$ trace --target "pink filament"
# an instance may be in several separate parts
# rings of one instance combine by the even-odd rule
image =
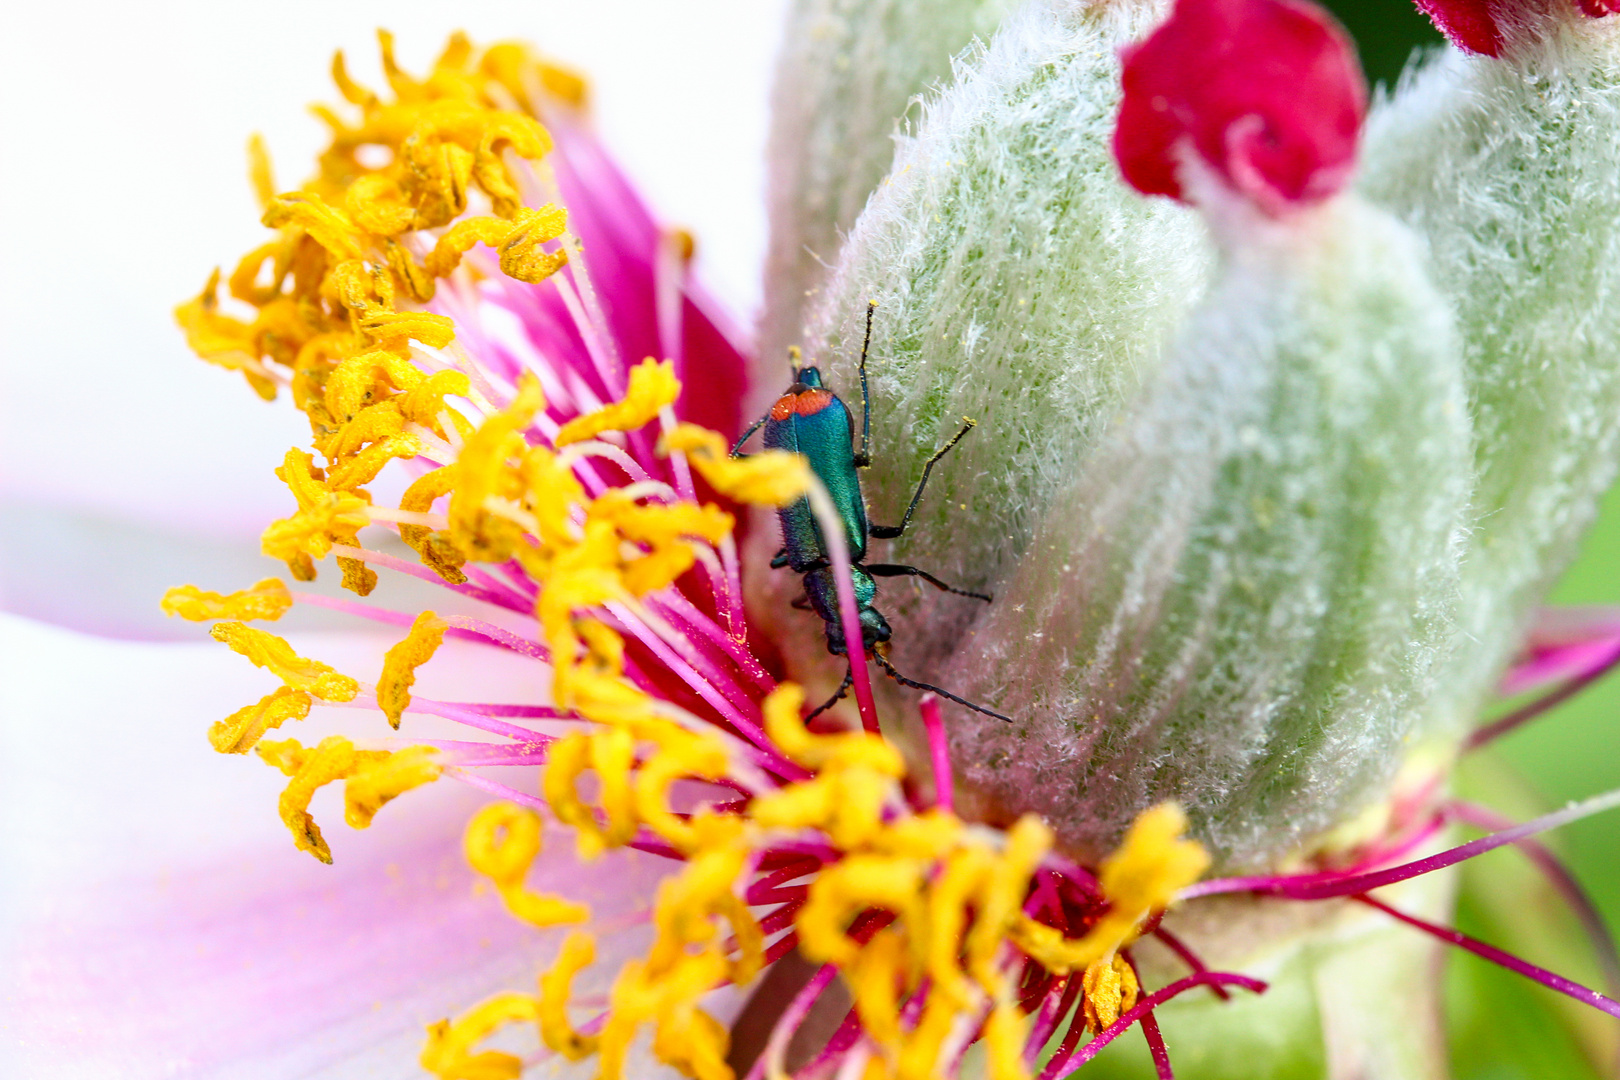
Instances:
[[[1526,838],[1516,842],[1516,846],[1542,873],[1575,915],[1592,944],[1611,996],[1620,997],[1620,952],[1599,911],[1580,884],[1550,849],[1538,841]],[[1449,805],[1447,814],[1454,819],[1479,828],[1500,829],[1511,826],[1511,821],[1486,808],[1459,801]]]
[[[932,694],[925,694],[919,703],[919,709],[927,737],[935,789],[934,803],[937,807],[946,812],[953,812],[954,792],[952,772],[938,698]]]
[[[1237,986],[1258,993],[1263,993],[1269,985],[1264,981],[1235,973],[1221,972],[1206,972],[1185,977],[1140,1000],[1137,1005],[1120,1016],[1116,1022],[1100,1033],[1081,1049],[1071,1054],[1060,1051],[1040,1074],[1039,1080],[1062,1080],[1094,1057],[1109,1043],[1157,1007],[1187,991],[1203,985]],[[1076,1022],[1083,1025],[1083,1018],[1077,1015]]]
[[[1419,860],[1383,870],[1364,873],[1322,873],[1298,875],[1278,875],[1214,879],[1196,884],[1182,891],[1180,899],[1234,892],[1249,892],[1301,900],[1315,900],[1351,896],[1442,869],[1535,834],[1620,806],[1620,789],[1596,797]]]
[[[1548,970],[1529,963],[1495,947],[1479,941],[1454,929],[1429,922],[1391,907],[1366,895],[1356,895],[1354,899],[1450,944],[1457,946],[1615,1017],[1620,1018],[1620,1003]]]

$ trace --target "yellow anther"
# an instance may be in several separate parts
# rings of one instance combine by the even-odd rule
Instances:
[[[403,434],[390,436],[363,448],[352,456],[335,465],[329,470],[328,479],[334,491],[353,490],[371,482],[390,461],[397,459],[411,459],[422,451],[421,442],[413,436]]]
[[[1142,919],[1169,906],[1178,892],[1197,881],[1211,863],[1208,855],[1198,842],[1181,838],[1188,827],[1186,816],[1177,804],[1164,802],[1141,813],[1131,826],[1119,848],[1100,865],[1099,882],[1112,907],[1093,933],[1105,925],[1120,938],[1117,946],[1129,943]]]
[[[691,858],[681,873],[661,883],[655,905],[654,922],[658,934],[647,959],[648,971],[655,974],[675,969],[689,953],[689,947],[710,944],[717,935],[716,917],[726,920],[731,926],[739,954],[728,975],[740,986],[751,981],[763,966],[764,937],[748,909],[734,891],[747,859],[746,849],[735,843],[710,844]]]
[[[273,523],[261,536],[261,548],[266,555],[286,561],[292,573],[301,580],[314,579],[312,559],[325,557],[334,543],[352,543],[358,530],[369,524],[369,500],[359,494],[329,491],[314,469],[311,456],[294,448],[286,454],[283,464],[275,473],[287,484],[300,508],[293,517]]]
[[[385,388],[382,378],[396,390],[408,390],[420,385],[424,378],[414,366],[390,349],[374,348],[346,358],[328,375],[323,392],[323,400],[328,412],[339,421],[347,423],[369,405],[380,401]],[[401,420],[395,407],[394,420],[389,428],[375,434],[359,426],[345,440],[334,443],[329,440],[326,450],[331,458],[353,453],[366,439],[399,433]]]
[[[1113,1025],[1122,1013],[1134,1007],[1139,993],[1139,985],[1134,969],[1123,957],[1116,954],[1110,957],[1096,961],[1087,966],[1082,977],[1083,998],[1082,1002],[1083,1014],[1090,1030],[1095,1034]]]
[[[276,397],[276,384],[261,362],[252,326],[244,321],[219,313],[217,292],[220,275],[215,269],[204,289],[197,297],[176,307],[174,317],[186,335],[188,346],[203,360],[229,370],[241,372],[258,395],[268,401]]]
[[[402,715],[411,703],[410,687],[414,685],[416,669],[431,659],[443,641],[449,623],[430,610],[417,615],[406,637],[386,652],[381,675],[378,680],[376,693],[379,705],[395,730],[399,727]]]
[[[356,751],[349,740],[341,736],[329,736],[314,748],[306,748],[296,739],[279,742],[260,742],[257,749],[262,759],[292,779],[278,801],[280,816],[291,832],[298,848],[329,864],[333,861],[330,849],[308,810],[309,803],[316,790],[329,783],[352,775],[362,753],[374,757],[387,755],[381,752]]]
[[[601,1034],[599,1077],[603,1080],[621,1080],[631,1043],[642,1024],[656,1019],[655,1052],[674,1065],[724,1069],[726,1031],[694,1005],[726,978],[726,960],[713,950],[679,958],[675,968],[653,974],[642,962],[630,961],[622,967],[610,993],[608,1018]],[[701,1074],[723,1080],[731,1075],[728,1069]]]
[[[539,1017],[539,1002],[533,997],[515,993],[506,993],[485,1001],[453,1021],[441,1020],[427,1026],[428,1039],[419,1059],[422,1067],[442,1080],[517,1080],[523,1070],[522,1060],[514,1054],[490,1050],[474,1054],[472,1047],[501,1028],[516,1023],[536,1023]]]
[[[438,753],[436,748],[428,746],[411,746],[379,757],[357,755],[356,767],[345,785],[345,819],[350,826],[357,829],[367,828],[381,807],[405,792],[437,780],[442,772],[442,766],[434,760]]]
[[[590,738],[590,764],[597,776],[601,806],[608,820],[603,840],[608,847],[621,846],[634,838],[638,828],[631,783],[631,772],[635,756],[635,741],[630,731],[621,728],[596,732]]]
[[[729,1033],[723,1025],[695,1006],[686,1005],[667,1009],[658,1021],[653,1044],[653,1052],[661,1061],[698,1080],[734,1080],[734,1074],[725,1061],[729,1048]]]
[[[919,1021],[909,1034],[902,1045],[897,1073],[900,1080],[935,1080],[940,1074],[938,1065],[945,1041],[959,1020],[959,1009],[944,996],[931,995]]]
[[[635,837],[637,825],[629,771],[634,759],[634,742],[630,732],[619,729],[570,735],[551,746],[543,779],[543,793],[559,821],[576,829],[579,856],[592,861],[609,848],[620,846]],[[598,823],[596,812],[580,800],[576,790],[577,778],[588,768],[596,771],[607,824],[605,828]]]
[[[565,939],[556,962],[540,979],[539,1021],[541,1037],[546,1046],[571,1061],[578,1062],[597,1052],[600,1042],[598,1037],[579,1034],[568,1019],[567,1008],[573,977],[595,960],[595,942],[589,934],[574,931]]]
[[[891,1054],[898,1050],[902,1038],[899,1011],[899,992],[910,984],[906,967],[906,945],[903,935],[891,928],[880,931],[864,946],[846,972],[846,980],[865,1033],[878,1047]]]
[[[447,407],[443,399],[447,396],[466,396],[470,390],[470,382],[463,372],[452,370],[444,370],[435,373],[397,398],[399,408],[405,419],[423,425],[442,437],[445,433],[441,425],[441,415]],[[458,414],[453,414],[452,422],[466,420]]]
[[[456,267],[465,253],[479,243],[498,249],[501,272],[514,279],[532,283],[542,281],[567,263],[566,251],[546,252],[539,246],[555,239],[565,231],[567,223],[566,212],[561,208],[549,204],[537,210],[520,208],[510,220],[493,217],[468,218],[458,222],[442,235],[425,262],[426,271],[436,276],[448,276]]]
[[[683,452],[689,455],[692,465],[715,490],[741,502],[766,505],[786,506],[806,496],[812,475],[803,456],[778,450],[767,450],[742,458],[731,458],[724,440],[716,433],[692,424],[682,423],[663,437],[660,445],[664,452]]]
[[[465,559],[445,534],[435,533],[424,526],[401,524],[399,530],[402,540],[418,552],[424,564],[452,584],[464,583],[468,578],[459,569]],[[424,474],[411,483],[401,498],[400,509],[419,513],[430,511],[435,501],[452,490],[457,473],[455,465],[439,467]]]
[[[690,544],[676,543],[669,546],[656,549],[646,555],[632,560],[623,568],[623,580],[625,591],[634,596],[640,597],[672,585],[695,564],[696,556]]]
[[[358,682],[321,662],[299,656],[285,640],[268,632],[248,627],[239,622],[221,622],[211,628],[211,635],[260,667],[265,668],[278,677],[290,688],[304,691],[323,700],[341,702],[352,701],[359,691]]]
[[[1143,812],[1132,825],[1120,847],[1102,865],[1099,882],[1111,908],[1079,939],[1068,939],[1055,929],[1018,915],[1009,927],[1009,936],[1032,957],[1053,973],[1062,974],[1085,968],[1133,941],[1144,918],[1169,906],[1178,892],[1198,879],[1210,863],[1208,855],[1197,842],[1181,839],[1186,826],[1185,816],[1176,804],[1164,803]]]
[[[1028,1073],[1023,1061],[1023,1050],[1028,1026],[1010,1001],[999,1001],[992,1010],[984,1029],[984,1038],[986,1044],[989,1080],[1026,1080]]]
[[[1008,928],[1022,917],[1022,908],[1032,875],[1052,846],[1054,837],[1051,829],[1033,815],[1023,815],[1008,832],[1005,846],[995,870],[987,879],[978,899],[976,921],[965,942],[969,969],[982,986],[989,987],[996,977],[993,972]]]
[[[409,312],[381,312],[363,317],[358,324],[362,332],[378,340],[385,340],[402,337],[417,341],[431,348],[444,348],[454,339],[454,323],[449,317],[428,312],[413,311]]]
[[[735,520],[732,515],[711,504],[700,505],[687,502],[645,505],[636,502],[620,489],[609,489],[590,503],[586,511],[592,518],[611,522],[626,540],[655,545],[667,544],[683,538],[694,537],[717,543],[732,530]]]
[[[675,375],[673,361],[667,360],[660,362],[650,357],[630,370],[627,390],[623,399],[563,424],[553,443],[558,447],[592,438],[605,431],[630,431],[638,429],[656,418],[661,410],[674,404],[680,393],[681,385]]]
[[[278,688],[255,704],[246,707],[211,725],[208,734],[210,743],[216,751],[223,753],[245,753],[254,747],[267,731],[276,728],[289,719],[301,720],[306,718],[313,702],[308,693],[283,686]]]
[[[724,775],[728,763],[724,748],[714,737],[693,735],[672,727],[657,751],[637,772],[634,789],[636,815],[648,828],[684,853],[693,852],[698,841],[696,830],[668,809],[668,789],[673,782],[684,777],[717,779]]]
[[[963,1009],[972,1003],[970,986],[962,973],[959,961],[969,906],[977,897],[996,868],[996,861],[992,853],[980,847],[967,847],[952,856],[928,889],[926,901],[929,914],[926,946],[928,971],[934,982],[934,991],[949,998]]]
[[[179,616],[189,621],[223,619],[276,621],[292,607],[293,599],[288,589],[279,579],[266,578],[247,589],[224,594],[202,590],[191,584],[168,589],[161,600],[161,608],[166,615]]]
[[[469,822],[464,838],[464,851],[470,866],[495,884],[507,908],[515,917],[541,927],[589,920],[588,907],[528,889],[525,881],[528,871],[542,849],[540,817],[533,811],[505,802],[487,805]]]
[[[262,136],[255,134],[249,138],[248,149],[250,182],[262,210],[267,209],[276,194],[268,148]]]
[[[796,920],[803,953],[812,960],[848,967],[859,954],[860,946],[845,933],[850,919],[871,906],[897,913],[907,925],[921,926],[925,917],[924,865],[921,861],[869,855],[853,855],[823,870],[810,887],[807,902]]]
[[[262,220],[264,225],[271,228],[291,226],[307,235],[334,257],[341,260],[360,260],[363,254],[359,231],[343,211],[328,204],[317,195],[305,192],[295,192],[276,196],[266,208]]]
[[[509,462],[524,455],[528,447],[520,434],[545,402],[537,380],[527,375],[519,381],[518,392],[507,409],[488,418],[465,443],[458,457],[448,512],[451,540],[470,557],[498,560],[509,557],[522,535],[515,524],[489,514],[486,506],[491,498],[514,500],[522,496],[522,481],[509,469]]]
[[[899,778],[905,774],[904,760],[896,748],[880,737],[863,732],[829,735],[810,734],[800,717],[804,693],[796,684],[784,683],[768,695],[762,706],[766,730],[773,743],[795,762],[811,769],[863,767],[885,776]]]

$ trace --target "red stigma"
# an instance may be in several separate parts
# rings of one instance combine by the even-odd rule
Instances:
[[[1368,93],[1349,38],[1328,13],[1306,0],[1178,0],[1170,18],[1144,40],[1123,50],[1123,98],[1114,137],[1114,153],[1126,180],[1141,193],[1185,200],[1183,168],[1189,154],[1196,153],[1224,183],[1272,216],[1326,199],[1344,187],[1351,172]]]

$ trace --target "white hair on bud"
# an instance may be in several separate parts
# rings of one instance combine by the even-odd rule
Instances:
[[[1362,189],[1428,238],[1436,282],[1456,309],[1465,352],[1464,370],[1476,432],[1477,495],[1463,573],[1460,647],[1424,725],[1445,741],[1473,720],[1536,605],[1571,558],[1604,490],[1614,480],[1620,431],[1620,136],[1620,25],[1579,17],[1571,4],[1569,15],[1513,34],[1502,59],[1464,56],[1452,50],[1410,76],[1393,101],[1379,103],[1369,124]]]
[[[761,364],[768,393],[786,370],[785,349],[802,341],[801,317],[807,294],[819,289],[847,231],[894,158],[894,139],[914,98],[950,78],[953,58],[979,38],[987,39],[1018,0],[795,0],[789,10],[773,95],[769,197],[771,237],[766,270],[766,309],[761,329]]]
[[[1341,198],[1288,222],[1212,222],[1229,243],[1208,295],[1182,326],[1162,368],[1049,509],[1028,555],[972,637],[946,665],[966,693],[1017,719],[1012,726],[965,716],[952,726],[954,761],[995,811],[1045,813],[1074,850],[1106,853],[1142,806],[1173,798],[1188,810],[1199,836],[1227,867],[1267,867],[1382,795],[1453,628],[1458,533],[1470,486],[1470,441],[1457,346],[1446,305],[1427,280],[1421,244],[1394,220],[1353,198]],[[1242,207],[1210,207],[1214,219]]]

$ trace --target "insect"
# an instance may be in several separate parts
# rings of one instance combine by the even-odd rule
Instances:
[[[833,500],[845,529],[862,637],[862,653],[879,664],[890,678],[903,685],[933,692],[977,712],[1010,722],[1010,718],[936,687],[902,676],[886,656],[893,629],[873,604],[877,589],[875,577],[918,577],[942,591],[990,603],[991,596],[952,587],[931,574],[909,564],[865,564],[868,539],[891,539],[903,536],[922,497],[934,465],[975,426],[969,419],[955,436],[929,458],[899,526],[873,525],[868,520],[858,470],[870,466],[870,411],[866,368],[875,304],[869,305],[859,366],[863,411],[860,445],[856,450],[852,415],[840,398],[824,384],[818,367],[795,365],[795,381],[767,413],[747,429],[731,451],[737,457],[746,441],[761,428],[764,447],[803,454]],[[793,601],[795,607],[812,610],[823,620],[829,654],[850,656],[839,613],[834,574],[826,542],[807,498],[779,510],[784,545],[769,564],[774,569],[786,567],[803,577],[804,596]],[[833,696],[809,715],[816,716],[844,697],[853,681],[852,667]]]

